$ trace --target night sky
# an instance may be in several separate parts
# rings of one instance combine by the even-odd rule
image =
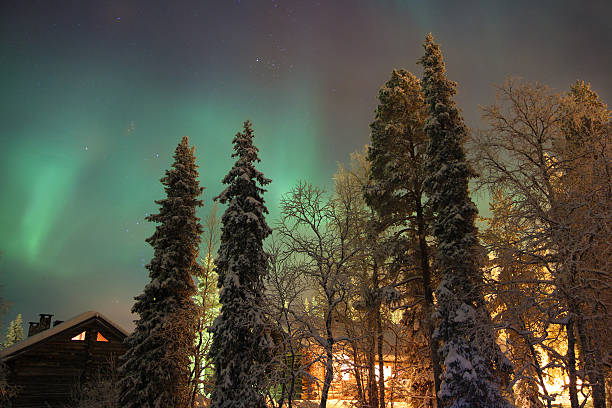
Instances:
[[[459,82],[457,101],[470,127],[481,127],[479,106],[494,102],[494,86],[510,75],[547,84],[562,92],[578,79],[588,80],[603,99],[612,105],[612,1],[432,1],[428,0],[262,1],[249,0],[187,1],[60,1],[6,0],[0,6],[0,199],[0,279],[2,296],[12,303],[4,323],[21,312],[25,321],[37,319],[37,313],[54,313],[58,319],[67,319],[86,310],[98,310],[130,330],[133,326],[130,311],[133,297],[143,291],[152,250],[144,241],[155,227],[143,220],[146,214],[157,210],[153,200],[163,198],[160,179],[180,138],[187,134],[195,145],[206,206],[200,214],[206,214],[231,164],[231,140],[245,119],[252,119],[261,159],[260,169],[273,181],[266,196],[273,224],[280,196],[300,178],[328,187],[338,163],[367,143],[378,90],[396,67],[422,74],[417,64],[425,34],[432,31],[446,58],[449,79]]]

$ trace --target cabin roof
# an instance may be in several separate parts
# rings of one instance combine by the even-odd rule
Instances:
[[[128,332],[120,326],[112,321],[101,313],[94,311],[88,311],[78,315],[67,321],[45,330],[7,348],[0,351],[0,359],[4,360],[31,346],[36,344],[55,335],[63,332],[89,320],[96,318],[104,321],[125,336],[128,336]]]

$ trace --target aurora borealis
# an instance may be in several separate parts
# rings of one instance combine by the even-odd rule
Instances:
[[[443,49],[450,78],[459,83],[457,100],[469,126],[479,127],[479,106],[492,102],[496,85],[511,75],[545,83],[563,92],[578,79],[589,81],[605,102],[612,103],[611,2],[595,1],[586,3],[565,1],[457,2],[407,0],[271,1],[239,0],[152,2],[104,1],[7,1],[0,6],[0,195],[0,280],[3,297],[11,303],[4,324],[20,312],[26,321],[36,319],[38,313],[52,313],[64,320],[86,310],[98,310],[131,329],[130,305],[148,278],[144,267],[153,252],[145,241],[154,227],[142,219],[157,208],[153,201],[162,197],[161,177],[181,136],[188,135],[196,148],[205,200],[204,216],[221,187],[220,181],[231,165],[231,139],[248,117],[253,121],[264,174],[273,180],[266,197],[272,225],[280,196],[300,178],[329,187],[337,163],[367,143],[378,90],[395,67],[421,73],[415,61],[421,56],[423,36],[431,30]]]

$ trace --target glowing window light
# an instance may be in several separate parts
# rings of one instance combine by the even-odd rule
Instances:
[[[347,364],[342,364],[340,368],[341,375],[341,379],[344,381],[349,381],[350,379],[350,366]]]
[[[383,371],[384,381],[387,381],[392,375],[392,367],[390,366],[383,366]],[[375,374],[377,379],[379,379],[379,375],[380,371],[378,364],[376,367],[375,365]]]
[[[101,342],[109,342],[109,340],[104,337],[99,331],[97,334],[97,336],[96,341]]]
[[[72,341],[84,341],[85,339],[86,332],[84,331],[71,338]]]

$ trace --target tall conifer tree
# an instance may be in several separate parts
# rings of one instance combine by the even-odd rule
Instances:
[[[15,320],[11,321],[8,327],[7,332],[5,337],[4,346],[6,348],[11,346],[23,340],[24,338],[22,322],[22,318],[21,314],[18,314]]]
[[[440,364],[438,360],[437,342],[432,340],[433,328],[431,317],[433,302],[432,277],[427,239],[429,223],[424,198],[423,182],[424,178],[423,164],[427,142],[427,137],[424,131],[425,118],[427,114],[420,80],[411,73],[402,69],[393,71],[391,77],[379,91],[375,120],[371,124],[371,145],[368,151],[368,160],[371,164],[370,176],[370,185],[365,194],[366,204],[375,209],[383,225],[407,230],[408,236],[403,237],[409,242],[403,248],[407,253],[410,246],[414,248],[418,258],[414,262],[419,266],[423,284],[425,323],[428,332],[435,393],[439,390]]]
[[[440,356],[444,368],[439,396],[445,407],[460,408],[485,408],[510,407],[509,403],[502,397],[496,374],[497,370],[506,371],[510,363],[503,357],[496,343],[481,291],[482,277],[481,265],[483,254],[478,242],[475,220],[477,210],[469,195],[468,180],[475,175],[468,165],[463,148],[463,143],[467,135],[467,130],[452,98],[456,93],[456,83],[446,79],[445,66],[440,49],[429,33],[424,42],[425,55],[418,62],[424,66],[423,88],[428,115],[425,126],[425,131],[429,138],[425,166],[426,173],[425,188],[435,215],[433,230],[438,246],[436,262],[442,276],[436,292],[437,304],[436,316],[439,325],[434,336],[441,341]]]
[[[215,263],[220,291],[221,312],[213,326],[213,342],[210,353],[215,369],[215,385],[212,396],[212,408],[253,408],[266,407],[263,392],[263,368],[270,357],[269,344],[262,306],[263,292],[263,278],[266,272],[267,260],[263,247],[263,240],[272,233],[265,220],[266,209],[263,197],[263,187],[271,182],[253,166],[258,161],[258,150],[253,144],[253,132],[250,121],[246,121],[242,132],[237,133],[233,141],[235,164],[222,181],[228,187],[215,199],[228,206],[222,217],[222,234],[218,257]]]
[[[192,275],[197,273],[200,267],[197,261],[202,227],[196,214],[197,207],[202,206],[202,201],[198,199],[203,190],[197,179],[198,173],[194,155],[195,147],[190,147],[188,137],[183,137],[176,149],[172,166],[161,180],[168,198],[156,201],[160,208],[159,213],[148,216],[147,221],[159,223],[153,235],[146,240],[154,249],[153,259],[146,267],[149,271],[150,281],[141,295],[137,296],[132,312],[139,315],[134,332],[126,340],[129,349],[123,357],[124,362],[121,368],[121,408],[181,408],[187,405],[189,370],[189,353],[194,344],[195,321],[195,307],[192,298],[196,291]]]

